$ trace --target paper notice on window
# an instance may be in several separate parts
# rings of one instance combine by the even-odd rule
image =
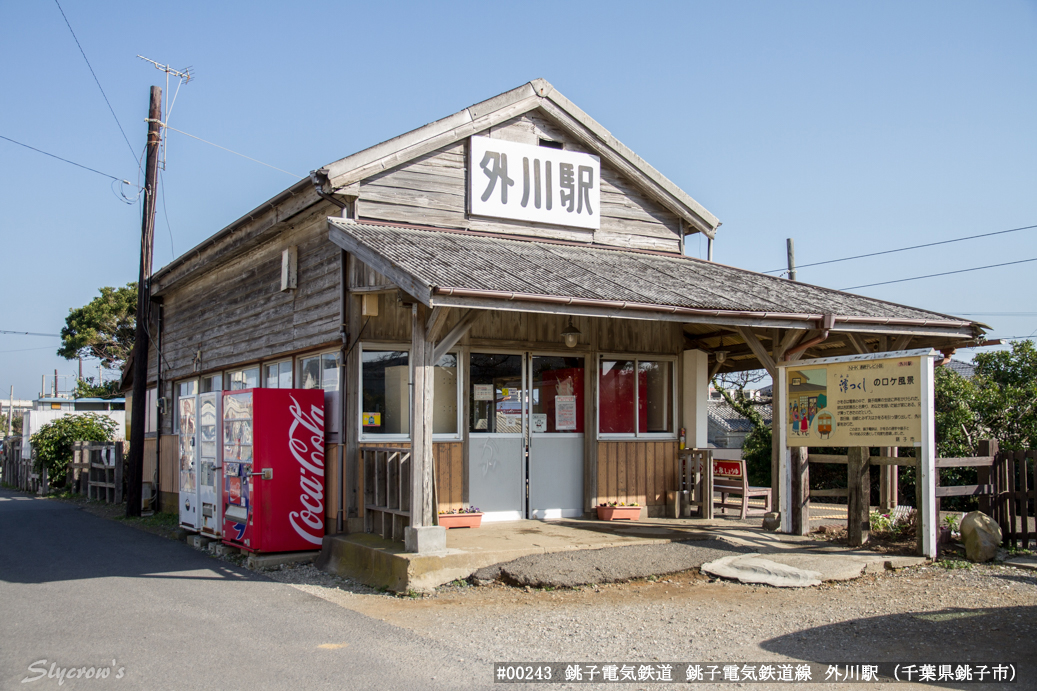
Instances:
[[[381,427],[381,413],[373,412],[363,412],[363,427]]]
[[[577,430],[577,416],[576,395],[569,396],[556,396],[554,400],[555,404],[555,429],[559,431],[572,430]]]
[[[532,413],[532,433],[543,433],[547,432],[547,415],[539,413]]]
[[[493,385],[473,384],[473,397],[475,401],[493,401],[495,398]]]

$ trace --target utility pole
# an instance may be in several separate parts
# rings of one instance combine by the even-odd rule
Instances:
[[[133,391],[131,408],[130,448],[127,472],[127,497],[126,516],[139,517],[142,511],[142,491],[149,346],[147,327],[150,305],[150,281],[152,262],[154,221],[155,217],[161,117],[162,88],[151,86],[146,157],[144,201],[141,241],[141,253],[139,273],[133,368]]]
[[[6,437],[9,438],[12,436],[13,426],[13,412],[14,390],[13,384],[10,388],[10,402],[8,412],[7,428],[7,432]]]
[[[787,238],[787,250],[788,272],[788,279],[792,281],[797,281],[796,272],[794,244],[794,240],[791,238]]]

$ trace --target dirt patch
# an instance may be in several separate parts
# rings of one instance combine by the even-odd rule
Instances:
[[[896,534],[889,532],[870,531],[868,540],[861,549],[883,554],[899,556],[912,556],[917,555],[916,539],[913,530],[906,530]],[[823,525],[809,536],[815,540],[822,541],[844,546],[848,546],[848,534],[845,526],[837,525]]]

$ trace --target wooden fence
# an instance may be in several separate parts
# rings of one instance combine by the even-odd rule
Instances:
[[[404,540],[404,529],[410,524],[411,454],[409,449],[386,447],[364,447],[360,449],[364,478],[364,508],[365,532],[380,534],[384,538],[400,541]]]
[[[1001,527],[1004,545],[1027,548],[1032,538],[1037,538],[1030,526],[1030,518],[1036,514],[1032,504],[1035,498],[1037,451],[998,452],[996,441],[984,440],[979,443],[980,456],[963,458],[936,458],[934,520],[939,524],[942,497],[977,496],[980,510],[993,518]],[[848,464],[848,487],[809,491],[808,497],[848,497],[848,538],[851,545],[858,546],[867,540],[870,520],[868,467],[872,465],[918,467],[916,457],[884,456],[868,456],[868,449],[850,449],[849,455],[832,455],[812,454],[806,456],[804,465],[819,463]],[[942,485],[939,469],[973,467],[977,469],[977,483],[972,485]],[[921,487],[916,473],[915,508],[921,506]],[[803,533],[809,524],[808,514],[802,517]],[[920,550],[922,530],[917,530]],[[804,505],[809,510],[809,500]]]
[[[73,458],[67,471],[66,486],[71,491],[76,491],[92,500],[110,503],[123,503],[123,478],[125,442],[96,442],[78,441],[73,443]]]

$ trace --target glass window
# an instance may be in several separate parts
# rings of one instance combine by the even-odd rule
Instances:
[[[206,393],[220,391],[222,386],[222,375],[218,374],[206,376],[201,378],[200,393]]]
[[[513,355],[472,353],[470,357],[470,404],[471,418],[469,422],[469,431],[475,433],[496,433],[501,434],[522,432],[522,355]]]
[[[635,400],[636,396],[635,360],[602,360],[599,381],[599,431],[603,434],[636,434]]]
[[[607,435],[674,434],[674,366],[671,360],[602,359],[599,373],[599,433]]]
[[[456,354],[447,353],[439,361],[434,369],[433,399],[433,434],[457,435],[458,431],[458,359]]]
[[[372,351],[364,350],[361,359],[361,426],[363,435],[408,435],[410,411],[410,382],[409,351]]]
[[[669,361],[641,361],[639,363],[639,376],[638,380],[639,390],[639,432],[658,433],[673,433],[673,363]]]
[[[299,374],[300,388],[308,389],[321,388],[321,376],[320,355],[300,359]]]
[[[268,364],[264,366],[264,388],[292,388],[292,360],[286,360],[276,363]]]
[[[326,391],[337,391],[339,387],[339,374],[338,370],[339,356],[339,351],[328,353],[321,354],[321,370],[322,370],[320,387]]]
[[[177,393],[178,397],[192,396],[196,394],[197,390],[197,380],[192,380],[190,381],[181,382],[177,384]]]
[[[532,381],[530,386],[531,406],[531,433],[582,433],[584,428],[584,361],[583,357],[532,356]]]
[[[226,373],[224,390],[234,391],[238,390],[255,388],[259,388],[260,372],[259,367],[251,368],[233,371]]]

